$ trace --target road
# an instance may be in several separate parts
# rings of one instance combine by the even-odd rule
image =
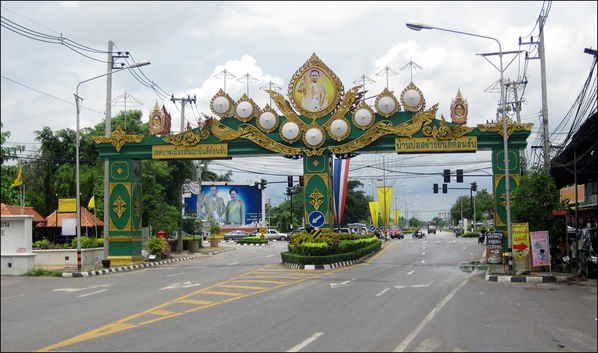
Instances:
[[[281,266],[280,252],[286,250],[286,242],[272,242],[267,246],[236,246],[232,243],[220,243],[235,249],[215,255],[203,255],[193,260],[128,272],[80,278],[20,277],[2,276],[1,301],[1,351],[305,351],[594,351],[597,346],[596,279],[574,283],[514,283],[485,281],[483,272],[466,273],[459,269],[459,263],[480,260],[483,250],[475,238],[456,238],[450,233],[440,233],[424,239],[406,239],[387,241],[380,252],[363,263],[331,270],[297,270]]]

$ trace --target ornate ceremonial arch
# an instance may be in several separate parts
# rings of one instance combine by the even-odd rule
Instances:
[[[109,233],[105,240],[110,242],[108,259],[114,264],[131,264],[141,262],[141,202],[142,198],[141,159],[216,159],[263,155],[279,155],[296,159],[303,158],[304,177],[305,219],[312,211],[321,211],[326,218],[323,228],[333,228],[331,177],[332,158],[350,158],[361,153],[389,152],[406,153],[473,153],[479,150],[492,150],[493,180],[495,224],[498,231],[506,231],[505,169],[502,121],[467,127],[467,103],[459,92],[451,107],[452,122],[446,122],[443,116],[436,118],[438,103],[427,109],[422,91],[412,82],[402,91],[398,99],[386,88],[377,97],[372,108],[363,99],[364,93],[358,85],[345,92],[342,83],[332,70],[314,54],[293,74],[288,87],[288,100],[280,94],[271,90],[267,91],[281,114],[268,105],[260,109],[246,94],[235,101],[221,89],[211,100],[210,107],[215,116],[205,120],[200,127],[174,135],[145,137],[126,133],[119,127],[109,136],[94,138],[101,157],[109,160],[109,200],[106,204],[110,206]],[[514,190],[520,178],[519,150],[524,148],[533,124],[521,124],[508,121],[508,142],[510,186]]]

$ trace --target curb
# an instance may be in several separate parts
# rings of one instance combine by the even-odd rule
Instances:
[[[63,273],[62,277],[74,278],[77,277],[87,277],[103,275],[113,273],[127,272],[128,271],[144,268],[154,267],[160,265],[169,263],[182,261],[189,260],[194,258],[194,256],[187,257],[167,260],[157,262],[138,264],[140,265],[124,266],[107,269],[92,271],[83,272],[67,273]]]
[[[551,276],[553,275],[545,276],[520,276],[498,275],[486,275],[485,278],[487,281],[498,282],[523,283],[528,283],[526,282],[535,283],[547,283],[566,282],[568,277],[566,276]]]
[[[346,261],[330,264],[318,264],[320,265],[301,264],[283,263],[284,266],[295,269],[312,270],[328,270],[336,268],[349,266],[360,262],[361,259]]]

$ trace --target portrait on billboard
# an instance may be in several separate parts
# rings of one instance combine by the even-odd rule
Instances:
[[[228,183],[215,183],[208,185],[202,185],[201,189],[201,211],[202,219],[210,219],[218,223],[222,229],[223,228],[250,226],[254,226],[257,219],[263,212],[261,208],[262,204],[262,198],[261,191],[254,185],[243,185]],[[197,195],[197,183],[194,187],[188,187],[189,192],[184,195],[185,205],[185,216],[196,218],[198,202]]]

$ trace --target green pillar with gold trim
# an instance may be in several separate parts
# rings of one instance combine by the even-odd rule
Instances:
[[[503,251],[508,252],[508,234],[507,230],[506,189],[504,149],[496,148],[492,150],[493,179],[494,199],[494,222],[496,231],[503,232]],[[511,212],[513,205],[513,192],[518,186],[520,178],[520,162],[519,149],[509,149],[509,168],[510,182],[509,182],[511,201]]]
[[[109,160],[109,202],[105,207],[109,207],[110,213],[109,235],[107,239],[109,243],[109,255],[107,259],[111,261],[111,265],[131,265],[144,262],[141,254],[142,238],[141,234],[142,194],[141,169],[141,160],[119,160]]]
[[[332,203],[331,174],[331,162],[329,153],[324,153],[321,155],[304,157],[304,181],[305,213],[304,217],[307,223],[309,214],[314,211],[319,211],[323,213],[325,217],[325,223],[319,228],[333,228],[333,216],[331,207]]]

